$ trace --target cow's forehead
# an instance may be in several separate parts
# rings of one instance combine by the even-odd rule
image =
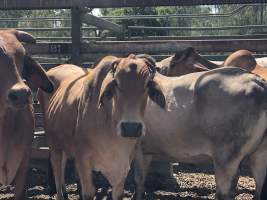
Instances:
[[[117,67],[115,74],[115,78],[121,89],[125,90],[135,88],[133,89],[137,91],[140,90],[144,91],[143,90],[146,84],[145,84],[148,80],[150,78],[150,74],[148,65],[146,64],[145,60],[137,58],[126,58],[121,60]]]

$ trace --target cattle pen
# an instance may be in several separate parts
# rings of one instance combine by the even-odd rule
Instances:
[[[257,57],[267,57],[267,27],[266,23],[267,1],[263,0],[152,0],[101,0],[95,1],[88,0],[0,0],[0,10],[4,12],[12,11],[17,12],[31,10],[63,10],[68,14],[64,17],[13,17],[0,17],[0,29],[14,28],[31,33],[37,38],[37,45],[25,45],[26,49],[33,57],[37,59],[46,70],[63,63],[70,63],[82,66],[87,68],[92,66],[97,59],[105,55],[126,56],[132,53],[137,54],[150,54],[159,61],[187,47],[192,47],[210,60],[217,61],[223,61],[230,53],[240,49],[250,50]],[[226,13],[195,13],[187,14],[179,13],[175,14],[149,15],[96,16],[92,14],[92,9],[109,8],[172,6],[176,7],[225,5],[236,4],[234,9]],[[38,102],[34,98],[35,119],[36,119],[34,140],[32,150],[32,168],[36,169],[41,168],[46,171],[49,152],[43,128],[43,115]],[[185,19],[203,20],[212,19],[219,21],[223,18],[231,20],[233,16],[246,15],[246,10],[254,8],[259,14],[259,20],[252,24],[223,25],[211,26],[193,27],[185,25],[181,27],[169,25],[171,20]],[[175,162],[172,158],[168,158],[158,155],[155,159],[155,163],[152,170],[168,176],[173,175],[173,167],[169,162]],[[214,199],[212,195],[204,197],[187,196],[183,190],[184,197],[175,197],[167,194],[155,195],[150,199]],[[157,26],[135,25],[135,21],[148,21],[152,19],[165,21],[166,26]],[[38,27],[39,22],[51,23],[51,27]],[[250,194],[252,190],[251,181],[242,179],[245,185],[248,181]],[[182,169],[187,172],[195,170],[194,166]],[[237,34],[228,34],[228,30],[237,30]],[[8,194],[2,198],[0,194],[0,199],[9,199]],[[59,32],[64,32],[64,36],[57,36]],[[188,179],[177,173],[183,179]],[[181,35],[174,34],[182,31]],[[194,193],[194,188],[189,192]],[[214,188],[210,186],[213,192]]]

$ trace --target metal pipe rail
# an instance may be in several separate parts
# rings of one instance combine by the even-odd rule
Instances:
[[[214,14],[207,13],[201,14],[177,14],[157,15],[134,15],[114,16],[100,16],[98,17],[103,19],[118,20],[125,20],[144,19],[155,19],[176,18],[196,18],[217,17],[230,17],[240,13],[242,11],[246,8],[254,6],[262,6],[262,5],[266,6],[267,4],[266,3],[258,4],[248,4],[243,5],[228,13]],[[0,22],[12,22],[16,21],[19,22],[25,22],[30,21],[28,22],[39,21],[71,21],[71,17],[64,17],[62,18],[58,17],[52,18],[54,17],[38,17],[36,18],[0,18]]]
[[[50,17],[39,17],[35,18],[0,18],[0,22],[30,22],[37,21],[35,22],[44,21],[71,21],[71,18],[70,17],[66,18],[68,17],[61,18],[55,17],[56,18]]]
[[[201,18],[220,17],[230,17],[240,13],[242,11],[246,8],[254,6],[262,6],[262,5],[266,6],[267,4],[263,3],[264,4],[257,4],[243,5],[228,13],[214,14],[207,13],[199,14],[176,14],[158,15],[134,15],[116,16],[106,16],[100,17],[104,19],[123,20],[144,19],[157,19],[184,18]]]
[[[253,34],[249,35],[212,35],[192,36],[142,36],[134,36],[128,39],[126,38],[128,40],[145,40],[143,39],[150,40],[199,40],[218,39],[262,39],[267,38],[267,34]],[[71,39],[71,37],[36,37],[37,40],[42,41],[40,40],[59,41],[70,41]],[[115,41],[119,39],[116,37],[83,37],[80,39],[85,40],[96,40]]]
[[[69,27],[64,27],[48,28],[23,28],[17,27],[19,28],[15,28],[18,30],[25,31],[69,31],[73,28]],[[95,27],[83,27],[80,29],[85,30],[100,30],[99,28]],[[9,29],[11,28],[2,28],[0,29],[5,30]]]
[[[163,30],[169,31],[167,30],[173,30],[190,31],[200,31],[217,30],[221,30],[238,29],[254,29],[263,28],[267,28],[267,25],[245,25],[243,26],[231,26],[213,27],[155,27],[137,26],[128,26],[128,29],[131,30],[152,30],[156,31]]]

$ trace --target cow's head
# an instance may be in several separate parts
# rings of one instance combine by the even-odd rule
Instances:
[[[192,47],[189,47],[185,49],[177,52],[176,53],[175,55],[165,59],[158,63],[157,64],[157,70],[162,74],[168,76],[178,76],[196,72],[205,71],[209,70],[206,66],[202,65],[199,61],[200,57],[195,51]]]
[[[150,58],[143,55],[141,56],[130,55],[126,58],[121,58],[114,62],[111,72],[107,78],[104,81],[101,88],[99,99],[99,106],[102,107],[106,101],[112,100],[112,115],[119,134],[124,137],[139,137],[145,134],[145,125],[143,121],[148,96],[158,105],[163,108],[165,107],[165,98],[158,83],[153,79],[155,74],[155,63]]]
[[[15,108],[22,108],[27,105],[31,103],[31,91],[28,85],[38,88],[38,87],[50,93],[53,89],[53,85],[47,78],[46,74],[38,63],[34,61],[31,57],[25,55],[25,49],[21,43],[35,44],[35,39],[29,34],[25,32],[12,29],[13,30],[1,30],[0,33],[0,93],[0,101],[2,108],[8,107]]]

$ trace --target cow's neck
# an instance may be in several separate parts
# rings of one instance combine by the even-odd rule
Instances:
[[[196,58],[197,62],[198,62],[204,66],[209,69],[215,69],[221,66],[219,65],[218,65],[214,63],[213,63],[205,58],[199,55],[196,55]]]

